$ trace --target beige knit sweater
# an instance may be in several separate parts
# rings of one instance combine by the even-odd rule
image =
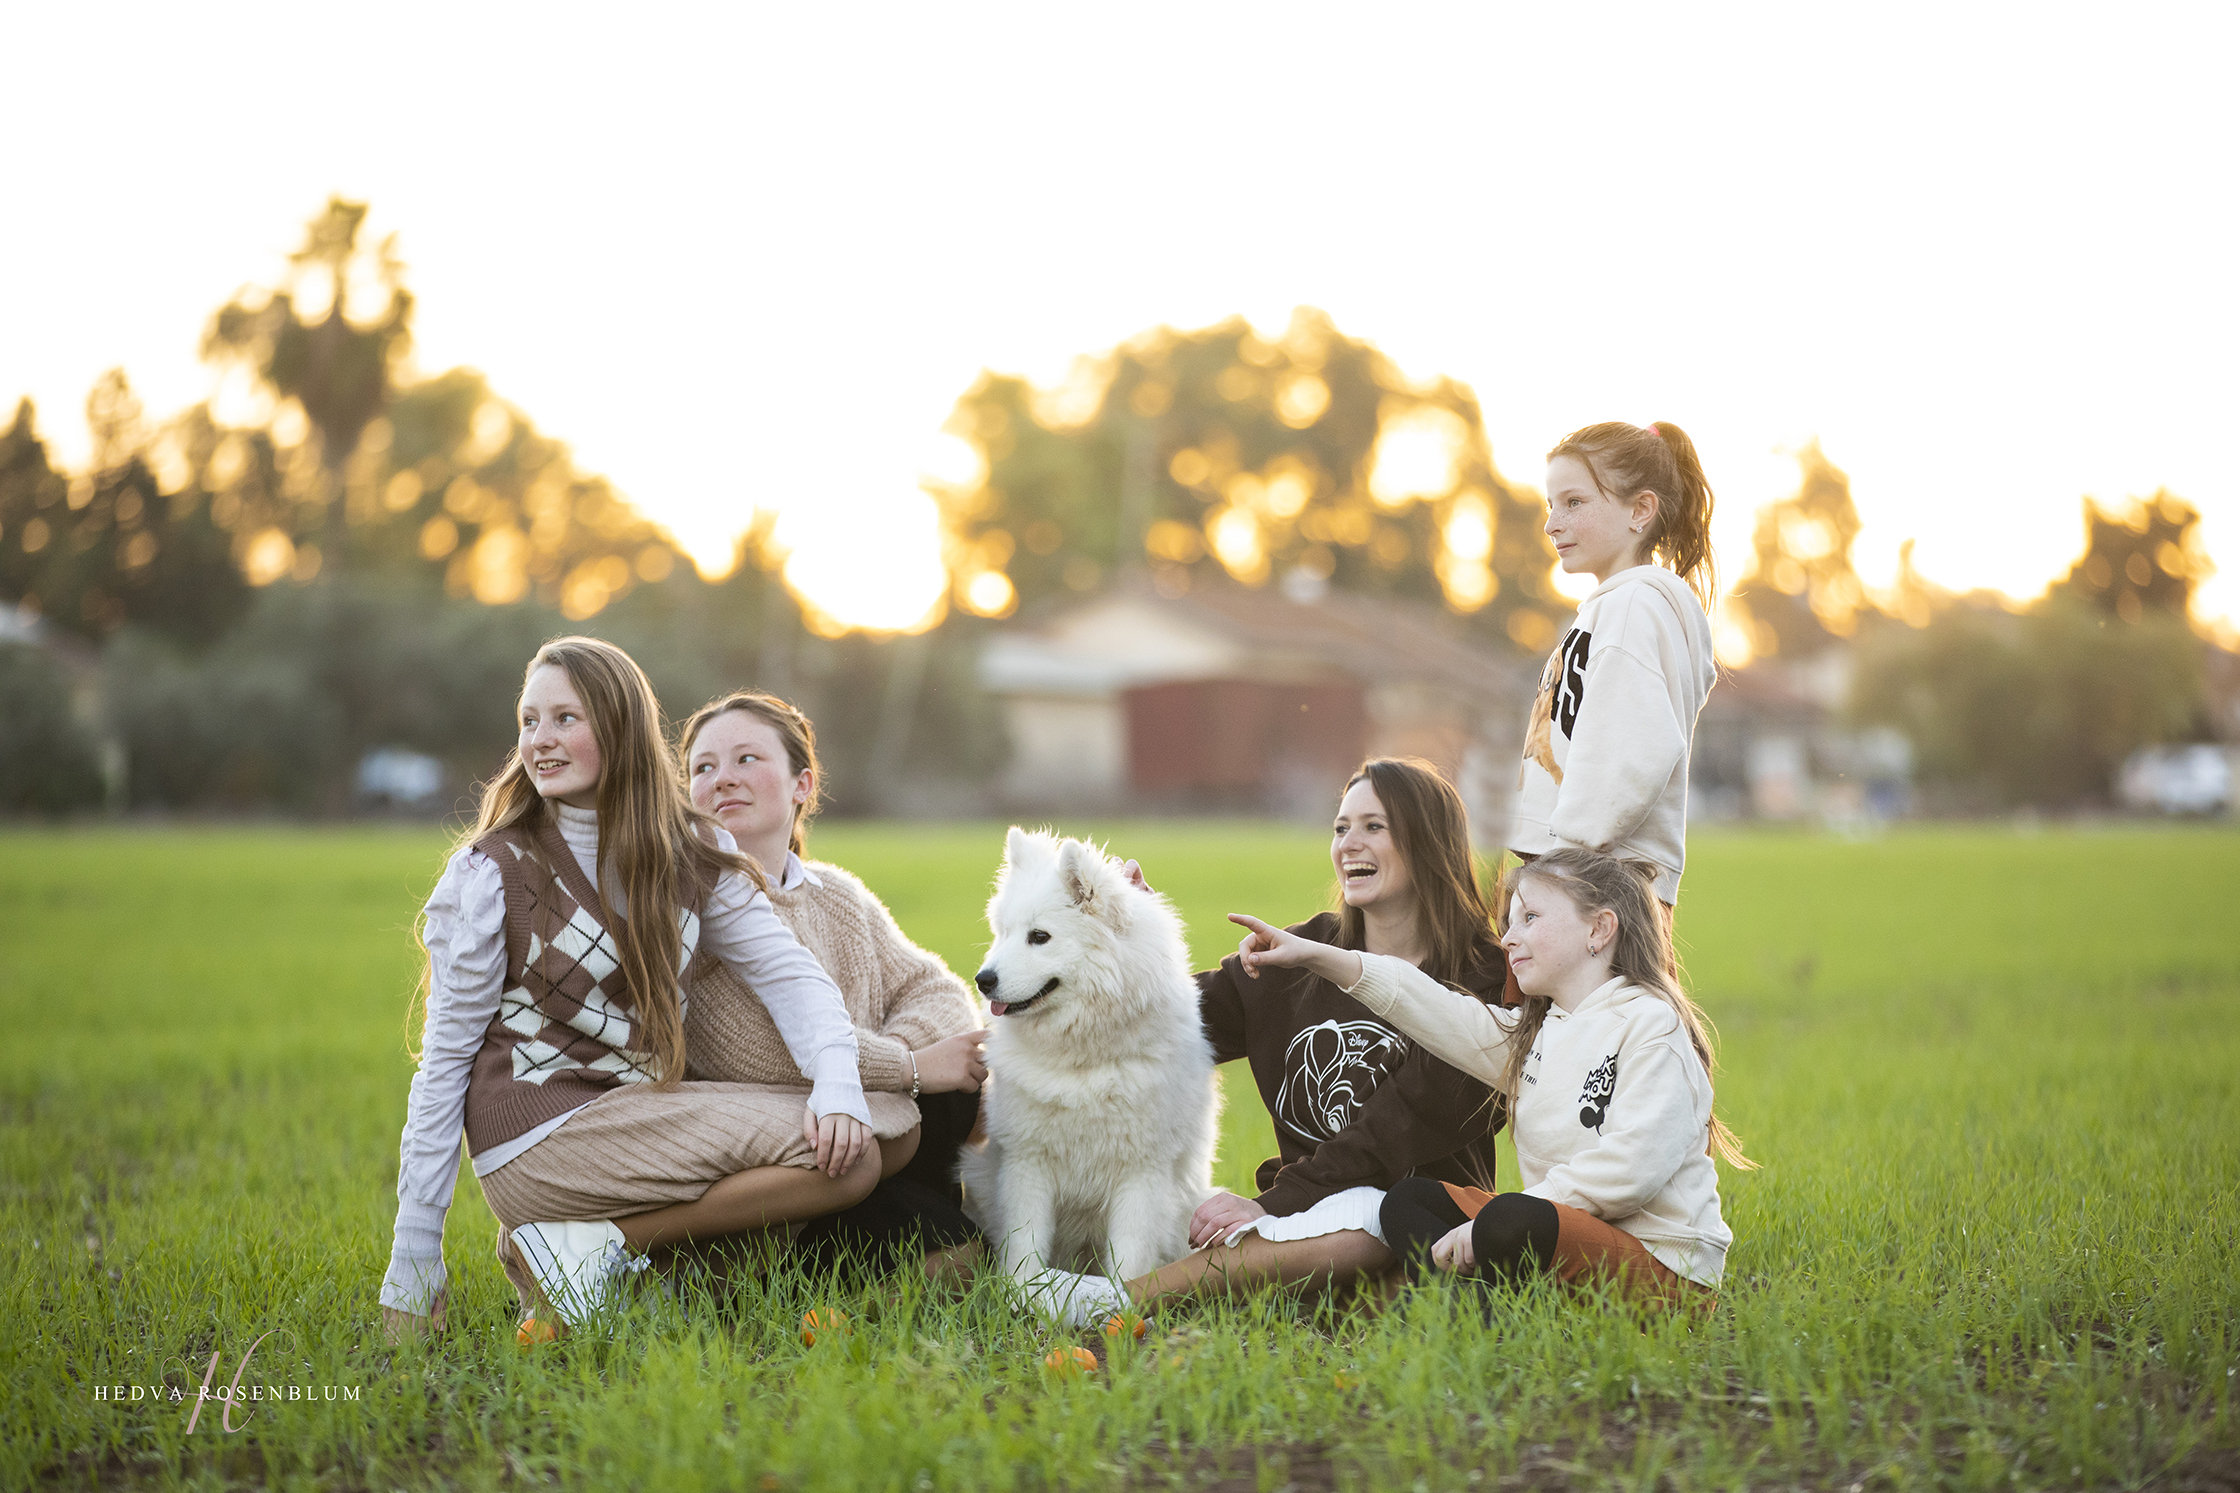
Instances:
[[[856,1029],[861,1077],[878,1134],[897,1134],[918,1122],[910,1101],[912,1052],[981,1024],[977,1003],[966,985],[939,957],[911,942],[879,899],[854,875],[829,863],[803,862],[808,875],[790,891],[771,884],[769,896],[779,918],[820,963],[838,987]],[[685,1022],[689,1077],[804,1087],[809,1083],[794,1065],[764,1004],[722,961],[708,960],[692,973]],[[909,1118],[895,1129],[906,1106]]]

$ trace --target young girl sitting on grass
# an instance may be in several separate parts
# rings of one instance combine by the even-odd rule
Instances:
[[[518,748],[484,792],[478,822],[449,861],[425,909],[426,1025],[402,1140],[393,1252],[380,1297],[391,1337],[442,1327],[444,1304],[443,1224],[455,1183],[462,1126],[482,1192],[500,1221],[498,1256],[527,1309],[519,1335],[524,1345],[552,1338],[606,1301],[616,1279],[650,1247],[812,1219],[863,1200],[879,1178],[852,1024],[837,988],[773,912],[760,870],[723,828],[690,804],[646,676],[620,648],[579,636],[548,642],[530,662],[517,708]],[[697,959],[727,963],[766,1004],[810,1091],[682,1080],[685,1068],[680,978]]]
[[[1525,1004],[1506,1009],[1449,988],[1404,960],[1317,943],[1242,915],[1234,919],[1254,931],[1242,956],[1250,968],[1306,968],[1331,981],[1422,1046],[1511,1098],[1511,1122],[1524,1189],[1499,1195],[1419,1177],[1397,1181],[1382,1204],[1381,1225],[1388,1243],[1415,1274],[1424,1263],[1480,1281],[1515,1283],[1544,1272],[1570,1285],[1608,1281],[1629,1298],[1664,1304],[1711,1300],[1732,1236],[1721,1218],[1714,1153],[1741,1168],[1752,1166],[1714,1112],[1708,1023],[1673,977],[1667,921],[1653,893],[1658,867],[1571,848],[1545,854],[1511,873],[1503,945]]]
[[[835,980],[855,1024],[861,1077],[882,1157],[882,1179],[865,1200],[811,1222],[795,1238],[795,1251],[815,1269],[849,1254],[878,1269],[915,1256],[941,1276],[966,1268],[978,1257],[978,1232],[963,1212],[956,1172],[958,1153],[978,1119],[984,1040],[976,997],[939,957],[913,943],[866,884],[838,865],[807,859],[807,834],[824,784],[812,722],[790,703],[766,694],[741,690],[711,701],[687,719],[678,741],[694,806],[715,817],[768,875],[767,893],[778,916]],[[702,1078],[804,1087],[762,1002],[721,963],[703,969],[686,1007],[689,1071]]]

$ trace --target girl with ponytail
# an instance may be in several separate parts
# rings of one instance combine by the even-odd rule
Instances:
[[[1306,968],[1323,976],[1430,1053],[1491,1086],[1508,1103],[1523,1189],[1501,1194],[1418,1176],[1397,1180],[1383,1201],[1378,1222],[1386,1246],[1414,1275],[1431,1266],[1490,1284],[1516,1284],[1540,1274],[1577,1287],[1607,1282],[1628,1298],[1662,1304],[1709,1304],[1733,1239],[1721,1216],[1715,1156],[1742,1170],[1754,1167],[1714,1110],[1709,1025],[1674,977],[1668,922],[1653,893],[1657,867],[1566,847],[1513,870],[1505,884],[1502,944],[1523,998],[1519,1007],[1496,1006],[1444,984],[1405,960],[1318,943],[1242,915],[1234,919],[1254,930],[1241,955],[1248,967]]]
[[[1609,421],[1573,432],[1548,453],[1546,529],[1565,572],[1591,574],[1599,581],[1545,666],[1526,738],[1511,849],[1527,860],[1570,845],[1656,865],[1655,897],[1669,909],[1676,903],[1684,859],[1687,776],[1694,725],[1716,674],[1707,609],[1717,593],[1708,529],[1714,498],[1691,440],[1669,421],[1642,427]]]

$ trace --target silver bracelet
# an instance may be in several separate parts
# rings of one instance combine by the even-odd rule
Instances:
[[[909,1096],[914,1100],[919,1097],[920,1089],[920,1075],[914,1052],[906,1050],[910,1059],[912,1070],[912,1085]]]

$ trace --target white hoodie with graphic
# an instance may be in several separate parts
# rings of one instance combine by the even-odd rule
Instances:
[[[1668,905],[1676,902],[1683,867],[1688,765],[1695,722],[1716,675],[1709,621],[1688,584],[1662,565],[1643,564],[1619,572],[1596,588],[1580,605],[1575,622],[1547,662],[1528,731],[1511,849],[1534,856],[1572,845],[1661,866],[1655,894]]]
[[[1672,1005],[1619,977],[1590,992],[1571,1013],[1550,1006],[1511,1106],[1511,1128],[1525,1193],[1586,1212],[1636,1237],[1656,1259],[1685,1279],[1716,1289],[1733,1238],[1721,1215],[1715,1163],[1708,1150],[1713,1093],[1708,1075]],[[1493,1086],[1500,1086],[1522,1012],[1458,993],[1403,959],[1362,952],[1362,978],[1346,993],[1441,1060]]]

